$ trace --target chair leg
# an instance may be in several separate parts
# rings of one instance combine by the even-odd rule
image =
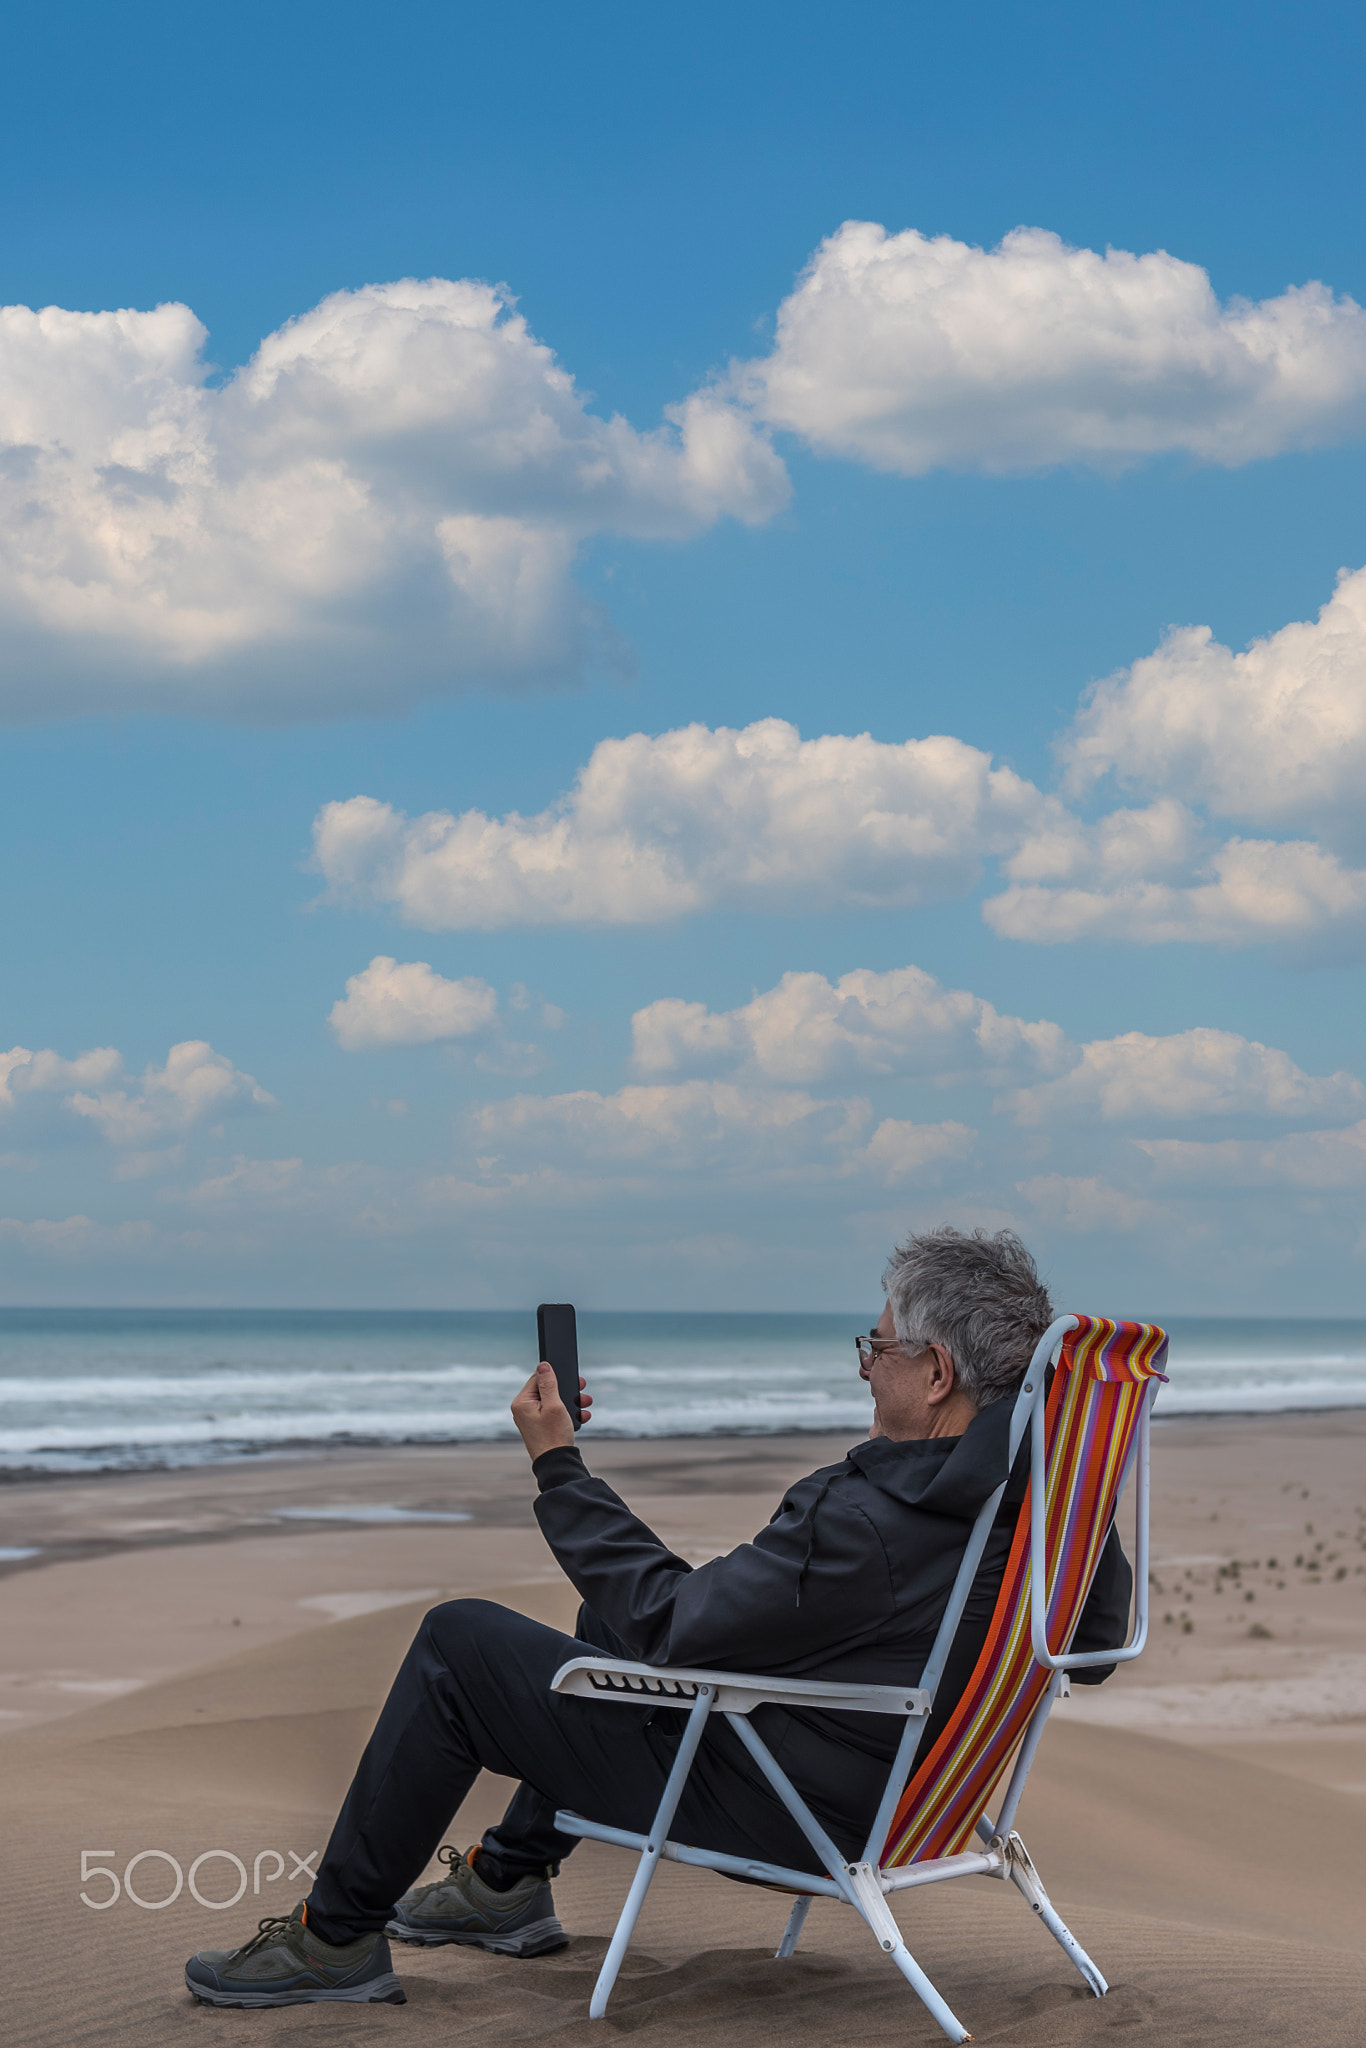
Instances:
[[[646,1843],[590,2001],[589,2018],[600,2019],[606,2015],[607,2004],[647,1892],[660,1858],[681,1794],[702,1736],[714,1697],[714,1687],[700,1686]]]
[[[793,1906],[775,1958],[780,1959],[791,1957],[795,1951],[811,1904],[811,1895],[798,1896]]]
[[[843,1865],[843,1876],[847,1883],[850,1901],[861,1914],[883,1951],[901,1972],[951,2042],[962,2043],[972,2038],[908,1949],[882,1891],[876,1868],[868,1862]]]
[[[1007,1841],[1010,1877],[1072,1962],[1096,1997],[1105,1997],[1109,1987],[1102,1973],[1057,1913],[1019,1835],[1012,1832]]]

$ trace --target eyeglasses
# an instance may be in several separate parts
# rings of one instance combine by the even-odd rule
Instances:
[[[871,1368],[876,1359],[885,1352],[900,1348],[900,1340],[896,1338],[882,1338],[875,1331],[867,1335],[859,1334],[854,1338],[860,1366],[865,1369]]]

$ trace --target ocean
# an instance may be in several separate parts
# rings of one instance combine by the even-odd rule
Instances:
[[[513,1435],[507,1404],[535,1361],[535,1316],[528,1312],[7,1309],[0,1309],[0,1471],[72,1472],[187,1465],[311,1446],[493,1439]],[[866,1430],[871,1406],[856,1371],[853,1337],[868,1316],[582,1312],[579,1319],[581,1361],[595,1398],[593,1437]],[[1366,1319],[1172,1318],[1171,1384],[1157,1397],[1157,1416],[1366,1406]]]

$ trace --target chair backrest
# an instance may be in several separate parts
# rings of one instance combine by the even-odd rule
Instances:
[[[1159,1326],[1080,1316],[1061,1346],[1045,1412],[1046,1542],[1049,1588],[1046,1643],[1055,1656],[1069,1644],[1087,1598],[1130,1463],[1149,1381],[1163,1378],[1167,1336]],[[971,1678],[931,1751],[920,1761],[898,1804],[881,1858],[884,1868],[957,1853],[966,1845],[1053,1675],[1033,1658],[1030,1616],[1030,1497],[1026,1493],[989,1631]]]

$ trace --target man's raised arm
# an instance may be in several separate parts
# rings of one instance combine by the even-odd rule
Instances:
[[[541,1367],[513,1404],[514,1418],[531,1454],[538,1487],[536,1518],[557,1560],[585,1601],[643,1662],[748,1670],[783,1669],[850,1640],[888,1614],[892,1604],[891,1574],[878,1535],[864,1516],[831,1498],[821,1501],[816,1531],[818,1482],[803,1482],[772,1522],[749,1543],[696,1569],[668,1548],[605,1481],[588,1473],[549,1368]],[[809,1489],[811,1501],[804,1509],[800,1496]]]

